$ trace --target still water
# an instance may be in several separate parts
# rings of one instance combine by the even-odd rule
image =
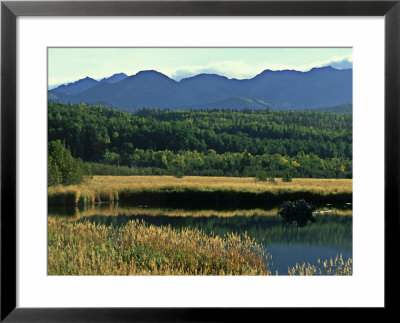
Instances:
[[[226,212],[211,210],[198,211],[167,209],[156,209],[132,207],[123,207],[119,205],[108,204],[93,207],[82,211],[75,209],[58,207],[49,209],[49,216],[67,217],[73,221],[83,222],[88,221],[109,226],[122,226],[131,220],[142,220],[149,224],[158,226],[169,225],[174,229],[187,228],[196,228],[202,230],[208,234],[223,235],[227,233],[235,233],[239,234],[246,233],[264,246],[270,256],[270,268],[274,274],[277,270],[280,275],[288,274],[288,268],[304,262],[312,264],[317,264],[318,259],[325,260],[342,254],[345,261],[352,256],[352,224],[351,205],[343,205],[339,208],[330,206],[321,206],[316,217],[316,222],[301,228],[288,228],[282,225],[281,220],[276,214],[277,209],[263,210],[238,210]]]

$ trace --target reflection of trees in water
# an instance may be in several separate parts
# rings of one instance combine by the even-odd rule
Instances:
[[[240,234],[246,232],[250,237],[254,238],[258,241],[267,244],[295,244],[312,245],[339,246],[347,248],[351,248],[352,242],[352,217],[339,215],[317,215],[315,223],[306,226],[302,228],[288,228],[282,225],[281,219],[276,216],[234,216],[228,217],[210,216],[206,217],[147,215],[145,213],[137,215],[126,215],[122,214],[115,216],[106,216],[102,215],[86,216],[78,221],[90,221],[99,224],[118,226],[124,225],[131,220],[142,220],[149,224],[158,226],[163,225],[170,225],[172,228],[179,229],[183,227],[198,228],[209,234],[223,235],[232,232]]]

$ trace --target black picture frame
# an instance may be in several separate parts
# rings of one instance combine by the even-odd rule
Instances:
[[[385,183],[385,305],[383,310],[396,310],[396,296],[392,293],[399,281],[395,263],[396,259],[400,224],[399,211],[400,148],[399,143],[400,97],[400,0],[390,1],[318,1],[85,1],[71,2],[65,1],[2,1],[1,6],[1,286],[1,322],[92,322],[142,322],[237,321],[244,314],[255,319],[259,314],[264,315],[265,309],[247,308],[133,308],[16,308],[17,291],[16,278],[17,265],[16,260],[16,193],[17,189],[16,174],[16,135],[17,131],[16,116],[16,20],[18,16],[384,16],[385,22]],[[283,313],[282,309],[274,309]]]

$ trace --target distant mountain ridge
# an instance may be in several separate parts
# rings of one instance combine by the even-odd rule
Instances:
[[[91,88],[100,83],[115,83],[120,81],[129,76],[124,73],[116,73],[109,77],[103,78],[99,81],[89,77],[88,76],[82,79],[72,82],[65,84],[60,85],[49,91],[54,92],[63,93],[69,95],[73,95],[81,93],[90,88]]]
[[[337,106],[352,103],[352,69],[341,70],[330,67],[314,68],[307,72],[288,70],[276,71],[266,70],[250,79],[232,79],[216,74],[202,74],[176,81],[157,71],[153,70],[142,71],[130,77],[123,73],[119,73],[107,78],[97,81],[88,77],[73,83],[60,86],[48,92],[50,100],[55,101],[77,103],[83,102],[91,104],[100,104],[128,110],[142,107],[180,109],[242,108],[258,109],[269,108],[278,109],[283,108],[306,109]]]
[[[353,112],[353,108],[352,104],[347,104],[343,105],[337,106],[323,108],[315,109],[314,111],[322,112],[335,113],[348,114],[352,114]]]
[[[117,82],[121,81],[127,77],[129,77],[124,73],[116,73],[109,77],[106,77],[100,80],[100,82],[113,83],[117,83]]]
[[[54,93],[56,92],[60,93],[64,93],[68,95],[73,95],[81,93],[90,88],[98,84],[98,81],[95,80],[89,77],[86,77],[86,78],[78,80],[78,81],[66,84],[61,85],[50,91]]]

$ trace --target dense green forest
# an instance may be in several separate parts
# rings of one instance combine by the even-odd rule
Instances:
[[[133,114],[98,106],[76,105],[48,102],[48,141],[63,140],[74,156],[92,164],[92,174],[162,174],[228,176],[256,176],[261,172],[270,176],[281,177],[288,173],[293,177],[352,178],[352,114],[347,114],[305,111],[235,110],[204,110],[182,111],[147,109],[142,109]]]
[[[87,163],[83,163],[82,159],[77,159],[72,157],[71,153],[60,140],[56,140],[48,143],[48,186],[57,185],[57,184],[68,185],[81,183],[85,178],[91,178],[91,165]]]

